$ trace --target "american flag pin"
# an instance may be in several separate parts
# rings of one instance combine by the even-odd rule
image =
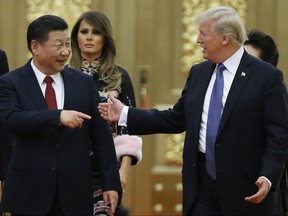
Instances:
[[[246,75],[246,73],[245,72],[241,72],[241,76],[245,77]]]

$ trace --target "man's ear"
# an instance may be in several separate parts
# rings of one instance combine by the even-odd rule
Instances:
[[[223,33],[222,41],[223,45],[227,45],[231,39],[228,35],[224,34]]]
[[[38,48],[39,46],[38,41],[34,40],[32,40],[31,43],[31,49],[33,54],[36,55],[38,54]]]

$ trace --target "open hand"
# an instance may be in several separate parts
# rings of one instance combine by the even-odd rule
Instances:
[[[263,178],[259,177],[255,184],[258,188],[258,192],[255,194],[251,196],[245,198],[245,201],[247,201],[251,203],[258,204],[266,197],[270,189],[270,186],[268,182],[265,178]]]
[[[121,102],[121,101],[110,95],[109,96],[108,102],[104,103],[99,103],[98,108],[100,114],[102,118],[111,122],[118,122],[122,110],[124,105]]]

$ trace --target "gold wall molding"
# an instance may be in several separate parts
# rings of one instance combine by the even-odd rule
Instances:
[[[84,12],[90,9],[91,4],[91,0],[26,0],[27,8],[27,20],[29,23],[40,16],[49,14],[54,15],[60,16],[61,18],[65,19],[69,26],[69,28],[73,28],[72,27],[80,15]]]
[[[165,160],[168,166],[169,165],[182,165],[182,159],[183,147],[184,143],[185,133],[180,133],[182,134],[168,134],[166,137],[166,145]]]

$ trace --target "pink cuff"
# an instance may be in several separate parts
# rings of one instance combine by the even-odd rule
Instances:
[[[131,156],[135,157],[136,161],[136,164],[140,162],[142,159],[142,138],[138,136],[134,136],[126,134],[122,135],[119,135],[114,138],[114,142],[116,153],[117,159],[120,163],[122,157],[125,156]]]

